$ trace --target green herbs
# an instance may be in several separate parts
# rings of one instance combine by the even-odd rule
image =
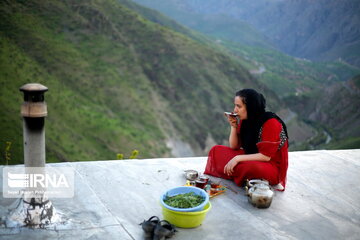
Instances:
[[[195,207],[201,204],[205,199],[203,196],[197,195],[193,192],[189,192],[191,193],[177,194],[179,195],[170,196],[166,195],[164,202],[168,205],[172,207],[179,208],[190,208]]]

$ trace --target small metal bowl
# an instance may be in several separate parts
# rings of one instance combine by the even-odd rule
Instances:
[[[192,181],[193,181],[198,178],[199,174],[196,170],[185,170],[184,173],[185,171],[185,176],[187,180]]]

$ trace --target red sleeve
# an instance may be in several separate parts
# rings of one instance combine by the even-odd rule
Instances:
[[[279,148],[280,142],[280,133],[282,129],[282,127],[281,123],[277,120],[273,118],[268,120],[263,124],[262,129],[261,138],[260,142],[257,143],[257,147],[260,153],[264,154],[266,156],[270,157],[274,157]]]

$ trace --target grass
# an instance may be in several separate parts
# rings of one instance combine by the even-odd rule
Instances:
[[[170,156],[170,150],[166,146],[167,139],[177,137],[199,149],[204,149],[208,132],[219,142],[227,138],[226,122],[222,116],[223,109],[230,108],[234,91],[245,86],[256,88],[260,84],[249,75],[244,67],[229,55],[193,40],[186,36],[149,21],[113,0],[98,1],[32,1],[7,3],[3,2],[0,6],[1,19],[0,24],[0,94],[1,105],[0,114],[1,127],[0,138],[1,155],[5,156],[10,151],[11,157],[9,164],[23,163],[22,132],[22,121],[19,110],[23,95],[18,90],[24,83],[37,82],[50,88],[45,95],[49,114],[46,120],[46,153],[48,162],[69,161],[82,161],[115,159],[118,153],[130,153],[135,149],[139,151],[138,158],[163,157]],[[7,150],[6,142],[11,142],[11,149]],[[4,156],[2,163],[8,163]]]

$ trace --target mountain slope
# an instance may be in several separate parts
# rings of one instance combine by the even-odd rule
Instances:
[[[255,47],[233,42],[223,41],[220,43],[234,54],[246,60],[244,63],[253,75],[275,92],[282,98],[291,95],[297,95],[310,92],[316,90],[322,89],[333,83],[345,81],[360,73],[360,68],[355,67],[342,61],[326,62],[327,63],[317,62],[313,62],[305,59],[295,58],[273,49]]]
[[[270,48],[264,48],[252,46],[248,46],[233,42],[222,40],[212,38],[217,36],[215,31],[213,35],[206,37],[183,26],[169,19],[156,11],[139,6],[128,0],[120,0],[121,3],[139,13],[147,19],[161,25],[182,33],[194,40],[215,50],[226,52],[232,56],[250,71],[249,72],[280,97],[300,93],[310,88],[315,88],[320,89],[322,85],[319,80],[323,78],[328,78],[328,82],[340,81],[354,73],[360,73],[359,69],[339,63],[329,64],[322,66],[318,66],[308,61],[293,58]],[[291,136],[290,141],[290,149],[304,148],[307,144],[307,139],[317,135],[317,130],[308,124],[304,123],[298,118],[296,113],[290,111],[283,103],[274,103],[271,96],[267,100],[273,108],[287,123],[288,130]],[[255,74],[252,69],[261,67],[266,66],[265,74]],[[280,68],[284,66],[289,68],[285,74]],[[206,142],[214,144],[213,138],[208,138]],[[209,28],[217,29],[211,25],[212,22],[203,25],[210,25]],[[248,31],[248,27],[238,29],[240,30]],[[199,23],[204,23],[203,19],[199,19]],[[265,42],[258,46],[267,46]],[[171,4],[171,2],[164,2],[164,5]],[[251,36],[254,32],[250,32],[247,36]],[[186,18],[181,18],[186,22]],[[228,30],[224,28],[224,33]]]
[[[204,1],[196,0],[133,0],[142,4],[166,13],[170,16],[186,25],[194,27],[200,25],[192,22],[199,22],[201,18],[206,19],[219,19],[218,23],[223,22],[218,16],[225,16],[234,21],[220,30],[221,32],[228,27],[231,33],[229,25],[234,29],[237,24],[240,29],[242,27],[236,23],[240,20],[252,25],[258,31],[264,35],[267,43],[277,47],[284,52],[297,57],[320,61],[328,60],[337,60],[339,57],[351,64],[360,67],[360,33],[359,29],[360,21],[360,2],[356,0],[346,0],[342,1],[332,0],[321,0],[317,1],[307,0],[259,0],[255,1],[241,0],[225,0],[221,1],[213,0]],[[248,44],[240,33],[239,36],[232,35],[231,41],[237,38],[237,41],[244,44]]]
[[[222,111],[231,109],[234,92],[240,88],[251,87],[263,92],[268,99],[270,110],[277,111],[285,108],[273,92],[253,78],[237,59],[193,40],[188,37],[146,20],[115,0],[91,1],[1,1],[0,6],[0,91],[1,153],[10,152],[11,157],[10,164],[22,163],[22,125],[19,110],[22,99],[19,87],[28,82],[38,82],[47,86],[50,90],[45,94],[49,115],[46,121],[47,160],[51,162],[114,159],[117,153],[123,153],[127,158],[134,149],[140,150],[139,158],[170,156],[179,143],[185,143],[191,150],[190,154],[204,155],[204,150],[209,139],[221,143],[227,139],[228,127],[222,115]],[[10,150],[5,150],[8,143],[12,143]]]
[[[319,90],[315,91],[309,95],[294,96],[286,98],[286,100],[293,110],[297,112],[306,119],[311,121],[319,125],[326,131],[330,132],[333,139],[329,146],[323,145],[322,147],[335,149],[348,148],[359,148],[360,144],[360,79],[360,75],[359,75],[345,82],[335,83],[323,90]],[[323,135],[322,138],[327,137]]]
[[[315,60],[337,60],[339,57],[356,66],[360,67],[360,30],[359,32],[360,19],[359,15],[360,9],[360,2],[352,0],[339,1],[335,0],[324,0],[315,1],[307,0],[301,1],[281,1],[275,4],[272,9],[268,9],[256,18],[252,17],[248,21],[258,27],[263,26],[262,32],[266,35],[270,37],[279,48],[293,56]]]
[[[233,1],[224,1],[216,2],[210,1],[204,2],[193,0],[178,1],[174,0],[167,1],[161,0],[135,0],[135,1],[163,12],[186,26],[202,32],[218,43],[218,46],[222,46],[237,56],[242,63],[263,83],[282,97],[294,94],[300,94],[315,89],[320,89],[327,85],[337,81],[344,81],[360,73],[360,68],[355,67],[348,64],[341,60],[332,62],[324,63],[311,62],[305,59],[294,58],[278,51],[258,32],[245,23],[238,20],[240,17],[250,18],[249,12],[257,10],[262,11],[271,11],[263,8],[266,3],[262,0],[254,2],[244,2],[243,6],[239,2]],[[276,2],[268,2],[269,8],[273,7]],[[271,23],[271,16],[266,15]],[[268,26],[264,22],[263,26]],[[241,13],[239,16],[235,13]]]
[[[169,1],[165,0],[157,0],[153,1],[147,0],[133,0],[136,2],[144,6],[155,9],[182,24],[190,28],[205,34],[220,38],[253,46],[259,47],[274,48],[269,39],[244,21],[240,20],[228,15],[226,12],[222,12],[210,14],[204,14],[205,8],[209,6],[207,1],[203,2],[194,3],[194,7],[189,1],[179,1],[173,0]],[[221,5],[219,1],[218,3],[214,3],[214,6]]]
[[[343,23],[343,17],[330,28],[328,23],[335,20],[327,17],[323,27],[315,18],[310,22],[304,20],[303,11],[316,18],[316,12],[323,13],[318,2],[297,8],[308,1],[270,1],[266,0],[252,1],[237,1],[227,0],[223,1],[175,0],[164,1],[160,0],[135,0],[135,1],[158,10],[189,27],[202,26],[196,29],[211,36],[220,45],[226,48],[240,59],[243,65],[247,67],[254,76],[284,99],[291,108],[298,116],[316,129],[312,136],[308,134],[303,134],[302,141],[309,142],[305,144],[300,144],[294,149],[325,148],[339,148],[339,142],[344,148],[353,147],[360,147],[357,137],[359,134],[357,128],[359,121],[355,118],[346,126],[346,130],[338,131],[341,124],[333,124],[342,119],[348,119],[348,115],[355,116],[358,106],[356,101],[352,103],[349,96],[356,97],[345,93],[341,87],[349,85],[347,80],[360,73],[360,68],[347,63],[350,56],[358,57],[359,53],[355,47],[352,52],[344,51],[348,45],[340,41],[332,50],[325,50],[334,53],[336,57],[330,58],[338,61],[326,62],[315,62],[300,58],[295,58],[271,48],[257,47],[244,41],[241,35],[248,35],[245,28],[239,27],[239,35],[238,39],[228,27],[220,25],[224,20],[228,21],[232,16],[231,28],[236,29],[238,23],[237,19],[241,19],[246,21],[255,20],[263,21],[262,24],[256,25],[263,33],[271,24],[274,28],[274,32],[282,30],[284,26],[293,27],[284,33],[287,44],[291,44],[292,31],[297,31],[298,27],[294,22],[303,22],[311,27],[320,27],[322,31],[315,31],[314,34],[320,34],[323,39],[316,42],[313,46],[310,40],[308,44],[313,48],[319,47],[328,36],[323,32],[329,28],[335,31],[342,31],[344,39],[349,36],[348,43],[352,44],[357,38],[355,25],[356,25],[356,6],[350,1],[338,2],[330,1],[330,5],[341,9],[329,9],[325,3],[324,8],[332,16],[336,15],[347,14],[345,19],[353,16],[355,19],[345,26],[353,30],[353,34],[342,29],[338,24]],[[341,103],[347,102],[353,112],[349,111],[337,111],[335,115],[333,109],[335,103],[325,99],[324,92],[328,93]],[[299,121],[295,124],[290,121],[292,128],[292,134],[300,138],[303,132],[308,132]],[[323,119],[316,118],[312,119],[310,113],[306,111],[307,106],[311,110],[313,106],[317,106],[317,112],[322,113]],[[279,20],[280,16],[275,8],[280,7],[288,9],[282,24]],[[347,57],[345,61],[340,58],[345,52]],[[292,17],[290,13],[296,10],[300,11]],[[339,90],[342,94],[333,91],[335,85]],[[330,121],[325,121],[324,117],[330,117]],[[298,141],[294,141],[291,146],[295,146]],[[349,6],[355,8],[349,11]],[[323,101],[318,101],[321,95]],[[284,119],[289,119],[290,113]],[[217,18],[222,15],[227,17]],[[227,34],[221,34],[224,30]],[[297,41],[303,41],[300,37]]]

